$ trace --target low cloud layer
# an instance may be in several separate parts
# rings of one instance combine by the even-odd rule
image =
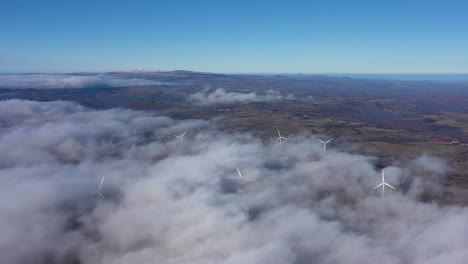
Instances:
[[[34,75],[0,75],[0,88],[19,89],[62,89],[85,88],[108,87],[117,87],[138,86],[151,85],[166,84],[150,80],[134,78],[124,78],[99,75],[86,76],[66,75],[32,74]]]
[[[279,263],[373,263],[465,263],[468,256],[468,208],[461,206],[444,206],[420,201],[427,194],[452,193],[437,183],[449,169],[441,160],[425,156],[405,164],[386,168],[386,181],[397,187],[397,191],[389,190],[384,198],[373,187],[380,182],[380,171],[375,170],[372,158],[335,151],[331,146],[326,152],[313,137],[295,137],[291,135],[282,143],[266,143],[248,134],[224,134],[208,129],[210,124],[197,120],[179,121],[146,113],[120,109],[96,111],[68,102],[39,102],[11,100],[0,102],[0,230],[0,263],[169,263]],[[105,200],[97,198],[97,187],[104,176],[102,191]],[[173,136],[188,131],[182,141]],[[238,176],[236,167],[242,172],[243,178]]]
[[[196,104],[203,105],[224,104],[245,103],[280,100],[285,99],[293,99],[293,95],[283,96],[279,91],[269,90],[263,95],[258,94],[254,92],[248,93],[228,92],[221,88],[219,88],[213,91],[209,89],[204,90],[190,95],[188,101]]]

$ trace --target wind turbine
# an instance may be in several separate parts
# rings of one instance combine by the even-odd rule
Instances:
[[[102,193],[101,192],[101,188],[104,180],[104,176],[103,176],[99,185],[98,190],[98,200],[101,199],[106,200]]]
[[[279,129],[277,129],[278,133],[278,140],[277,138],[276,142],[280,142],[281,144],[283,138],[285,141],[287,138],[286,137],[282,137],[280,133]]]
[[[237,171],[240,178],[244,178],[243,177],[238,167],[237,166]]]
[[[187,132],[182,133],[184,134],[178,135],[173,135],[180,140],[181,143],[183,138]]]
[[[387,186],[393,189],[397,189],[396,188],[385,182],[384,168],[383,170],[382,168],[382,183],[381,183],[373,188],[374,189],[378,188],[378,187],[382,186],[382,196],[384,196],[385,192],[385,186]]]
[[[323,141],[317,138],[317,140],[323,144],[324,150],[325,152],[326,150],[326,144],[333,140],[334,139],[330,139],[327,141]]]

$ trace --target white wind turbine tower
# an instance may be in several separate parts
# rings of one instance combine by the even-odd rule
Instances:
[[[280,133],[279,129],[277,129],[278,133],[278,140],[277,138],[276,142],[280,142],[281,143],[283,139],[286,140],[287,138],[286,137],[282,137]]]
[[[178,135],[173,135],[180,140],[181,143],[183,138],[187,132],[182,133],[184,134]]]
[[[237,166],[237,171],[240,178],[244,178],[243,177],[238,167]]]
[[[383,170],[382,168],[382,183],[381,183],[373,188],[374,189],[381,187],[382,187],[382,198],[385,194],[385,186],[387,186],[393,189],[397,189],[396,188],[389,184],[385,182],[384,168]]]
[[[325,152],[326,150],[326,144],[333,140],[334,139],[330,139],[327,141],[323,141],[317,138],[317,140],[323,144],[324,150]]]
[[[106,200],[102,193],[101,192],[101,188],[104,180],[104,176],[103,176],[99,185],[98,190],[98,194],[97,192],[98,197],[98,201],[100,199]]]

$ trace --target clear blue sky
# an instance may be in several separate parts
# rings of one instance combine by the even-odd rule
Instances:
[[[393,1],[389,0],[347,1],[175,1],[171,0],[125,1],[66,1],[19,1],[3,1],[0,10],[0,72],[52,72],[124,70],[138,67],[168,70],[181,69],[200,71],[238,73],[468,73],[468,1]]]

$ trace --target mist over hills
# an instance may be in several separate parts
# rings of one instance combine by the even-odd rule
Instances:
[[[86,106],[98,109],[120,107],[149,111],[156,111],[175,118],[188,118],[207,119],[220,118],[226,120],[224,126],[230,129],[250,130],[261,135],[271,135],[279,125],[294,134],[309,131],[328,134],[348,140],[362,142],[373,140],[412,147],[408,143],[414,144],[410,153],[423,153],[429,151],[431,147],[425,144],[432,141],[468,143],[465,121],[468,110],[467,84],[418,81],[398,81],[359,79],[344,77],[314,76],[270,76],[217,74],[186,71],[136,71],[138,72],[77,73],[58,75],[12,75],[0,76],[0,87],[10,87],[0,89],[0,99],[25,99],[43,101],[64,100],[77,102]],[[466,156],[462,147],[449,150],[445,150],[437,155],[455,157],[457,163],[465,164]],[[371,133],[371,128],[380,131],[385,133]],[[388,149],[380,149],[388,154]]]
[[[201,73],[186,71],[160,72],[137,71],[136,72],[6,75],[0,76],[0,148],[3,154],[0,164],[0,227],[7,232],[0,239],[0,262],[7,263],[237,263],[462,263],[467,259],[468,235],[464,226],[468,219],[468,174],[467,133],[468,107],[465,83],[391,81],[322,76],[260,76]],[[379,183],[381,168],[385,168],[386,181],[398,189],[386,191],[385,197],[372,188]],[[326,152],[316,138],[334,138]],[[275,144],[278,128],[287,140]],[[186,134],[182,141],[173,135]],[[102,196],[97,195],[102,180]]]
[[[395,163],[386,168],[387,181],[398,188],[389,192],[382,198],[379,190],[371,190],[381,179],[373,157],[347,153],[331,148],[325,152],[315,139],[317,135],[289,136],[286,142],[275,144],[273,140],[266,142],[248,133],[222,133],[217,128],[220,124],[198,120],[177,120],[152,113],[122,109],[95,110],[69,102],[39,102],[20,100],[0,101],[0,148],[4,154],[0,162],[0,227],[5,231],[1,238],[0,259],[3,263],[181,263],[461,263],[467,259],[468,234],[464,227],[468,219],[468,209],[461,204],[467,192],[439,184],[450,170],[444,161],[434,157],[422,156],[404,164]],[[103,176],[103,200],[97,197],[97,187]],[[427,196],[445,198],[445,203],[427,202]],[[172,135],[188,131],[182,142]],[[240,168],[244,178],[238,177],[236,168]]]
[[[150,80],[134,78],[128,78],[112,77],[99,74],[27,74],[17,75],[8,74],[4,75],[0,75],[0,88],[17,89],[71,89],[117,87],[139,86],[165,84]]]

